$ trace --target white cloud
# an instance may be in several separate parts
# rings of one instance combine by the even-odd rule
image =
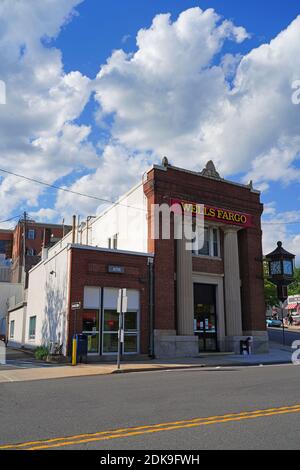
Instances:
[[[99,72],[96,83],[96,97],[101,107],[101,113],[114,115],[112,135],[127,146],[144,151],[151,150],[157,155],[167,155],[173,163],[198,169],[209,159],[213,159],[225,175],[243,172],[260,184],[268,180],[269,173],[263,173],[262,168],[265,164],[273,168],[269,179],[299,178],[299,173],[293,171],[293,163],[300,149],[300,130],[299,107],[293,106],[291,100],[291,84],[300,73],[300,16],[284,31],[268,44],[263,45],[244,56],[221,55],[220,63],[214,63],[226,39],[240,43],[248,37],[246,30],[226,20],[222,22],[213,9],[202,11],[199,7],[183,11],[176,21],[171,22],[170,15],[157,15],[150,28],[140,30],[137,36],[137,52],[128,54],[121,50],[115,51]],[[233,88],[227,79],[234,77]]]
[[[297,233],[300,219],[300,210],[294,210],[279,212],[277,212],[275,201],[264,205],[264,215],[262,223],[263,237],[263,251],[265,255],[273,251],[276,247],[278,241],[282,241],[285,249],[296,255],[296,262],[298,266],[300,263],[300,235]]]
[[[131,154],[126,147],[115,144],[110,144],[105,147],[99,166],[95,172],[84,176],[78,179],[74,184],[69,187],[70,190],[99,197],[99,200],[86,198],[73,194],[62,192],[59,193],[55,207],[55,210],[69,220],[72,213],[78,213],[82,215],[92,215],[98,213],[109,206],[111,202],[124,193],[130,188],[142,180],[142,174],[150,165],[147,155],[143,154]],[[100,200],[101,198],[109,203]]]
[[[70,186],[72,190],[89,193],[105,199],[114,199],[138,180],[149,164],[167,155],[171,163],[188,168],[201,169],[208,159],[213,159],[223,175],[245,174],[245,181],[251,179],[263,190],[267,189],[270,181],[299,181],[298,157],[300,152],[300,107],[292,104],[292,84],[300,78],[300,16],[268,44],[264,44],[243,56],[222,53],[225,41],[233,41],[238,45],[250,36],[245,29],[219,17],[213,9],[203,10],[197,7],[183,11],[174,22],[168,14],[156,15],[150,28],[140,30],[137,35],[137,51],[128,54],[121,50],[115,51],[100,69],[96,81],[84,76],[78,71],[65,74],[60,50],[46,44],[46,38],[56,37],[66,22],[70,20],[81,0],[14,0],[2,0],[0,7],[0,78],[7,83],[7,105],[0,107],[0,166],[52,183],[58,179],[82,169],[88,174],[79,178]],[[59,192],[53,207],[39,207],[39,197],[43,188],[11,177],[5,177],[0,183],[0,196],[3,218],[17,207],[29,204],[37,207],[36,216],[59,218],[75,211],[83,215],[95,213],[99,205],[98,201]],[[108,143],[97,147],[98,156],[90,138],[91,127],[76,124],[94,89],[99,107],[96,117],[97,124],[111,133]],[[271,229],[266,239],[273,241]],[[269,215],[274,214],[274,208],[269,207]],[[290,236],[288,230],[281,235]]]
[[[2,0],[0,7],[0,78],[6,82],[7,104],[0,107],[0,167],[24,175],[41,179],[50,183],[68,174],[78,167],[95,168],[98,163],[96,153],[88,139],[90,128],[72,123],[80,115],[90,97],[91,91],[91,80],[78,72],[64,73],[61,52],[45,43],[46,39],[56,37],[62,27],[74,13],[74,8],[83,0],[14,0]],[[15,178],[7,177],[0,173],[2,180],[0,184],[0,196],[2,212],[5,216],[13,210],[14,206],[30,204],[36,206],[39,195],[44,191],[42,186],[33,185]]]

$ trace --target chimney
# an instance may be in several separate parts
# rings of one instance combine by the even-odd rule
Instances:
[[[41,257],[43,261],[47,259],[48,257],[48,252],[49,248],[48,247],[44,247],[43,245],[42,250]]]
[[[76,215],[73,215],[72,230],[72,244],[75,244],[75,240],[76,224]]]

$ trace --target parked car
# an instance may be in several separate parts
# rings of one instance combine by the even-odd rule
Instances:
[[[293,325],[295,326],[299,326],[300,324],[300,315],[296,314],[298,315],[292,315],[293,321]]]
[[[267,327],[278,327],[278,328],[282,327],[282,320],[272,319],[267,319],[266,321]]]

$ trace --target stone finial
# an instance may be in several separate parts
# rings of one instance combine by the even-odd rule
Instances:
[[[215,166],[212,160],[208,161],[205,167],[200,174],[203,176],[216,179],[221,179],[220,175],[219,174],[216,170]]]
[[[162,166],[166,168],[166,166],[167,168],[169,164],[168,159],[165,155],[162,160]]]
[[[251,179],[248,184],[249,189],[252,190],[253,190],[253,182]]]

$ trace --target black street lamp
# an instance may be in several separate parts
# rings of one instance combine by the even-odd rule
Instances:
[[[283,303],[288,297],[288,285],[294,281],[294,265],[295,255],[285,250],[282,246],[282,242],[278,241],[276,249],[265,257],[265,258],[268,263],[268,277],[271,282],[277,286],[277,296],[281,303],[282,314],[283,336],[283,344],[285,344],[285,336],[283,310],[284,312]]]

